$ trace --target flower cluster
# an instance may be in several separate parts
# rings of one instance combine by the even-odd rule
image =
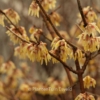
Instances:
[[[75,99],[76,100],[95,100],[94,96],[91,95],[87,93],[82,94],[81,92]]]
[[[30,28],[29,31],[31,33],[31,37],[30,37],[33,41],[37,43],[39,41],[40,37],[43,32],[42,29],[38,29],[33,26],[33,27]]]
[[[19,24],[18,23],[20,19],[20,18],[17,12],[16,13],[13,9],[9,8],[10,9],[6,9],[1,12],[3,13],[0,13],[0,24],[4,27],[5,26],[4,21],[4,19],[8,21],[10,24],[10,20],[13,24],[17,25],[15,24]],[[4,15],[5,13],[6,17]]]
[[[73,58],[73,52],[69,45],[68,45],[64,39],[60,40],[59,37],[55,37],[51,45],[52,49],[52,53],[58,57],[63,61],[64,61],[65,63],[68,58]],[[56,63],[56,61],[53,57],[52,59],[53,63]]]
[[[98,37],[97,36],[97,32],[99,32],[100,34],[100,31],[98,27],[97,27],[95,23],[89,23],[86,27],[84,32],[80,35],[77,37],[79,38],[78,42],[82,47],[83,45],[84,50],[87,51],[93,52],[99,50],[100,46],[99,43],[100,45],[100,38]]]
[[[49,11],[50,9],[54,9],[56,4],[56,0],[42,0],[41,3],[41,4],[45,11]],[[39,17],[40,8],[39,7],[37,3],[35,2],[37,1],[32,1],[32,2],[29,8],[29,15],[33,15],[37,17]]]
[[[46,47],[46,43],[45,43],[41,41],[39,44],[29,43],[30,44],[25,43],[27,44],[23,44],[19,46],[15,49],[15,55],[18,55],[21,59],[23,57],[24,58],[28,57],[31,61],[37,61],[41,63],[42,65],[44,60],[47,66],[47,62],[51,59],[51,56],[50,56]]]
[[[60,80],[58,80],[52,77],[49,77],[46,82],[37,81],[33,82],[32,77],[33,79],[33,74],[31,74],[30,73],[31,70],[33,70],[33,68],[28,66],[25,62],[18,64],[20,65],[19,68],[16,66],[15,65],[12,61],[7,61],[9,62],[2,63],[2,65],[0,67],[2,70],[0,70],[0,75],[1,73],[0,80],[0,93],[4,94],[5,96],[0,95],[0,99],[3,100],[8,100],[8,99],[4,99],[4,97],[6,98],[6,94],[7,96],[11,92],[13,92],[13,94],[16,99],[23,100],[33,100],[30,98],[34,95],[33,94],[37,93],[44,96],[45,95],[54,95],[58,96],[57,95],[65,93],[67,91],[71,91],[71,87],[69,87],[70,85],[68,81],[68,79],[66,76],[64,79]],[[29,78],[31,79],[26,82],[27,77],[31,77]],[[75,78],[74,75],[71,77]],[[31,72],[33,73],[33,71]]]
[[[22,42],[20,38],[22,38],[27,41],[29,41],[29,39],[27,35],[24,27],[20,26],[17,28],[11,25],[10,31],[9,29],[6,33],[8,34],[9,37],[10,35],[10,39],[13,43],[14,41],[14,44]]]
[[[29,9],[29,15],[33,16],[31,15],[33,15],[37,17],[39,17],[39,13],[40,9],[38,5],[35,1],[33,1],[30,6]]]
[[[96,14],[90,6],[83,8],[83,12],[85,16],[87,22],[95,22],[93,21],[97,19],[97,15]]]
[[[18,14],[17,15],[17,11],[16,13],[13,9],[5,9],[4,11],[8,18],[15,24],[17,24],[19,22],[20,18]],[[8,20],[7,20],[8,22],[10,21]]]
[[[49,15],[51,20],[56,26],[57,26],[61,25],[59,24],[61,21],[61,16],[57,13],[55,12],[53,12]]]
[[[80,49],[77,49],[75,53],[75,55],[74,59],[78,59],[79,61],[80,63],[83,57],[84,59],[84,55]]]
[[[54,9],[56,5],[56,0],[42,0],[42,2],[41,3],[45,11],[48,11],[50,9]]]
[[[12,73],[12,69],[13,70],[16,68],[13,62],[12,61],[8,61],[8,62],[2,64],[0,69],[0,73],[4,74],[8,74]]]
[[[84,84],[84,88],[88,88],[92,86],[95,87],[96,83],[95,79],[91,78],[90,76],[86,76],[83,80]]]

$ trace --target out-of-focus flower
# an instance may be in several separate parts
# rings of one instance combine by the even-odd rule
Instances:
[[[97,23],[89,23],[86,27],[85,32],[87,33],[84,33],[90,35],[88,36],[92,35],[92,37],[93,37],[97,36],[97,32],[100,33],[100,30],[96,24]]]
[[[86,17],[88,18],[88,22],[94,22],[92,21],[97,20],[97,16],[95,12],[91,9],[87,14]]]
[[[86,76],[83,80],[84,84],[84,88],[88,88],[92,86],[95,87],[96,83],[95,79],[91,78],[90,76]]]
[[[85,15],[89,12],[90,8],[90,6],[86,6],[88,7],[84,7],[83,10],[84,15]]]
[[[12,73],[12,71],[16,68],[13,62],[12,61],[8,61],[8,62],[2,64],[0,69],[0,73],[4,74],[8,74]]]
[[[13,75],[11,76],[7,76],[5,79],[5,90],[8,94],[10,90],[11,92],[11,88],[13,92],[18,86],[18,80],[13,77]]]
[[[19,39],[19,37],[27,41],[29,41],[29,39],[26,33],[25,28],[23,27],[22,26],[18,27],[18,29],[15,28],[14,26],[11,25],[11,27],[10,30],[7,31],[6,33],[8,34],[8,36],[10,36],[10,40],[15,43],[14,44],[19,43],[23,41],[21,39]],[[12,30],[10,31],[10,30]],[[18,30],[20,30],[18,31]],[[12,33],[12,32],[14,32]],[[15,35],[15,34],[17,34]],[[20,32],[19,32],[20,31]],[[17,35],[17,36],[16,36]]]
[[[30,6],[29,9],[29,13],[28,11],[29,15],[33,16],[33,15],[37,17],[39,17],[39,13],[40,9],[38,5],[35,1],[33,1]]]
[[[49,15],[51,20],[51,21],[57,26],[61,25],[59,24],[61,21],[61,17],[57,12],[53,12]]]
[[[20,79],[20,78],[23,78],[24,76],[23,72],[21,70],[17,68],[17,69],[15,69],[13,71],[12,74],[9,75],[12,76],[14,79]],[[12,75],[13,75],[13,76]]]
[[[31,38],[34,42],[38,42],[41,34],[43,33],[42,29],[38,29],[34,27],[31,27],[29,31],[31,34]]]
[[[21,83],[19,90],[22,90],[20,91],[26,92],[31,91],[31,89],[28,84],[23,83],[22,85]]]
[[[76,100],[95,100],[94,96],[90,95],[91,94],[83,93],[85,94],[80,93],[75,99]]]
[[[5,26],[4,21],[4,15],[0,13],[0,25],[2,25],[4,27]]]
[[[29,73],[30,69],[30,65],[29,67],[28,64],[26,62],[22,62],[21,64],[20,62],[20,66],[22,70],[22,71],[25,75]]]
[[[3,82],[0,81],[0,92],[1,94],[5,94],[4,86]],[[0,96],[0,100],[7,100],[7,98],[5,96],[1,95]]]
[[[31,100],[32,96],[32,94],[30,86],[27,84],[23,83],[22,85],[21,83],[18,93],[15,95],[21,100]]]
[[[19,22],[20,18],[17,12],[16,12],[12,9],[11,8],[3,10],[9,19],[15,24],[17,24]],[[6,18],[6,19],[8,22],[10,21]]]
[[[27,52],[26,49],[27,43],[20,43],[20,46],[17,46],[15,49],[14,55],[19,57],[21,59],[25,59],[27,57],[26,52]]]
[[[41,3],[45,11],[48,11],[50,9],[54,9],[56,5],[56,0],[42,0],[42,3]]]
[[[47,85],[51,85],[54,80],[54,78],[53,77],[49,77],[47,80]]]
[[[92,22],[97,19],[97,15],[96,14],[91,7],[88,6],[88,7],[83,8],[83,12],[86,17],[87,22]]]

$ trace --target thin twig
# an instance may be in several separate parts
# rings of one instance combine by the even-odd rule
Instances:
[[[36,1],[38,4],[40,8],[44,14],[46,18],[54,30],[57,35],[62,39],[63,39],[59,32],[58,31],[55,27],[54,25],[45,11],[39,1],[40,0],[36,0]],[[78,48],[66,40],[66,42],[76,50]]]
[[[7,29],[16,36],[21,40],[24,42],[29,43],[31,43],[25,40],[21,37],[16,34],[11,30],[10,29],[7,25],[6,27]]]
[[[8,17],[0,8],[0,13],[2,13],[7,19],[18,31],[22,36],[22,33],[18,28]]]
[[[83,21],[84,25],[85,28],[87,25],[87,23],[84,15],[80,1],[81,0],[77,0],[78,7]]]
[[[60,61],[62,65],[66,68],[67,68],[72,72],[76,74],[78,73],[78,72],[74,70],[65,63],[60,59],[56,56],[54,55],[50,52],[49,53],[50,55],[55,58],[59,61]]]

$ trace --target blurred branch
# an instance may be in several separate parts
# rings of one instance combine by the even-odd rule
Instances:
[[[80,12],[84,25],[85,28],[87,25],[87,23],[84,15],[80,1],[81,0],[77,0],[78,8]]]

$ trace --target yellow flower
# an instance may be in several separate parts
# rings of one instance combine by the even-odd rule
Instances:
[[[21,84],[18,92],[16,96],[21,100],[31,100],[32,96],[32,94],[30,86],[28,84],[22,83],[24,84]]]
[[[18,45],[15,49],[14,55],[19,57],[21,59],[25,59],[26,57],[26,51],[27,53],[26,48],[27,43],[21,43],[19,47]]]
[[[92,35],[92,37],[95,37],[97,34],[98,31],[100,34],[100,30],[96,24],[97,23],[90,23],[86,26],[85,33],[86,34],[90,35],[88,36]]]
[[[83,93],[84,94],[80,93],[75,99],[76,100],[95,100],[94,96],[90,95],[91,94]]]
[[[24,92],[32,91],[31,90],[31,89],[28,84],[22,83],[24,84],[21,84],[19,89]]]
[[[4,15],[0,13],[0,25],[2,25],[4,27],[5,26],[4,21]]]
[[[12,9],[5,9],[4,11],[8,18],[15,24],[17,24],[19,22],[20,18],[17,12],[16,12]],[[10,21],[6,18],[6,19],[8,22]]]
[[[91,9],[87,14],[87,16],[86,14],[87,20],[88,22],[92,22],[97,19],[97,16],[95,12]]]
[[[39,13],[40,9],[38,5],[35,1],[33,1],[30,6],[29,9],[29,10],[28,14],[32,16],[35,15],[33,16],[39,17]]]
[[[52,48],[52,52],[55,56],[59,57],[62,61],[67,62],[65,61],[69,58],[67,57],[72,58],[73,58],[73,52],[71,48],[69,46],[64,39],[60,40],[58,39],[60,38],[55,37],[57,38],[54,38],[53,42],[51,44]],[[54,62],[59,62],[54,58],[52,58],[53,63]]]
[[[25,51],[28,58],[32,61],[37,61],[41,63],[42,64],[43,64],[43,60],[46,64],[47,66],[47,62],[51,59],[51,56],[50,56],[46,47],[46,43],[43,43],[42,41],[38,44],[32,44],[34,43],[27,44],[27,45],[25,50],[27,51]]]
[[[82,34],[77,37],[79,38],[78,42],[82,47],[83,45],[84,50],[87,51],[93,52],[99,49],[100,45],[99,46],[100,42],[100,38],[99,37],[95,37],[97,36],[97,32],[99,32],[100,34],[100,31],[98,27],[97,27],[95,23],[89,23],[85,29],[85,30]]]
[[[10,40],[15,43],[14,44],[19,43],[23,41],[21,39],[19,39],[19,37],[27,41],[29,41],[29,39],[26,33],[25,28],[21,26],[20,27],[18,27],[18,29],[15,28],[14,26],[11,25],[11,28],[10,29],[11,31],[8,30],[6,33],[8,34],[8,36],[10,36]],[[20,30],[18,31],[18,30]],[[19,31],[21,31],[19,32]],[[12,32],[14,32],[12,33]],[[20,32],[22,32],[20,33]],[[17,35],[17,36],[16,36]]]
[[[86,6],[88,7],[84,7],[83,10],[84,15],[85,15],[89,12],[90,8],[90,6]]]
[[[0,81],[0,92],[1,94],[5,94],[4,86],[3,82]],[[1,95],[0,96],[0,100],[7,100],[7,98],[5,96]]]
[[[78,50],[75,52],[75,59],[78,59],[80,62],[84,56],[84,55],[80,49],[76,49]]]
[[[58,13],[54,12],[53,12],[50,14],[50,18],[53,23],[57,26],[61,25],[59,24],[61,21],[61,17]]]
[[[0,73],[4,74],[8,74],[12,73],[12,71],[16,68],[13,62],[12,61],[8,61],[8,62],[2,64],[0,69]]]
[[[96,81],[92,78],[90,76],[86,76],[83,80],[84,84],[84,88],[88,88],[92,86],[95,87],[96,83]]]
[[[94,37],[87,36],[89,35],[84,36],[84,34],[81,34],[81,36],[78,42],[78,44],[79,44],[84,47],[84,50],[87,51],[93,52],[99,50],[100,46],[100,38],[98,37],[92,38]],[[84,37],[85,37],[85,38],[84,39]]]
[[[43,0],[42,3],[42,5],[45,11],[48,11],[50,9],[54,9],[56,5],[56,0]]]
[[[30,31],[31,35],[30,37],[33,41],[37,43],[39,41],[40,37],[43,32],[42,29],[38,29],[34,27],[31,27],[29,31]]]

